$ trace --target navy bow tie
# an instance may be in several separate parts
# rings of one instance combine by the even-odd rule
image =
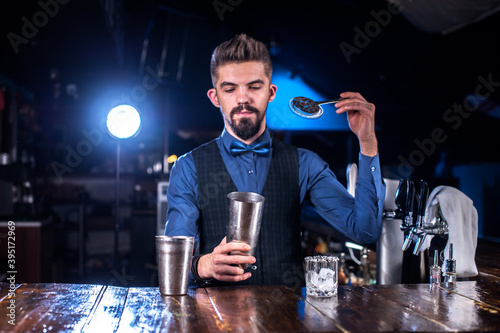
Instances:
[[[230,146],[230,151],[232,156],[237,156],[243,153],[249,152],[253,152],[261,156],[265,156],[269,153],[270,149],[270,141],[265,141],[261,142],[254,146],[248,146],[238,141],[233,141]]]

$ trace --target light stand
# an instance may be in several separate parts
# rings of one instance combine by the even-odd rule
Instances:
[[[119,239],[120,217],[120,209],[119,211],[120,205],[120,142],[118,139],[116,146],[116,167],[115,190],[115,215],[114,238],[114,249],[113,253],[114,263],[114,268],[117,269],[118,267],[119,248],[118,247]]]
[[[108,113],[106,124],[109,132],[112,137],[117,139],[116,152],[116,173],[115,196],[115,217],[114,240],[114,266],[116,270],[118,267],[119,249],[118,245],[119,241],[120,215],[120,145],[120,141],[135,136],[139,131],[141,124],[141,118],[137,109],[129,105],[122,104],[115,107]]]

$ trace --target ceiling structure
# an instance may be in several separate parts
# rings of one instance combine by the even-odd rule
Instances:
[[[208,67],[211,52],[216,45],[238,33],[244,32],[265,42],[270,48],[275,65],[288,70],[291,77],[298,76],[311,87],[323,95],[335,98],[342,91],[358,91],[377,106],[377,125],[383,164],[400,165],[403,160],[424,156],[426,169],[431,170],[439,158],[438,152],[447,151],[451,161],[457,163],[500,162],[500,114],[500,21],[498,1],[424,1],[419,8],[416,1],[370,1],[350,0],[331,2],[318,1],[296,2],[232,0],[196,1],[43,0],[39,2],[10,1],[1,3],[1,75],[33,92],[42,126],[46,128],[58,122],[70,121],[79,129],[91,127],[92,115],[102,114],[102,108],[119,99],[140,103],[145,113],[145,126],[162,125],[158,131],[188,131],[221,130],[222,120],[205,95],[211,84]],[[317,147],[345,146],[347,134],[323,131],[315,133],[293,133],[300,145]],[[318,146],[315,139],[324,143]]]

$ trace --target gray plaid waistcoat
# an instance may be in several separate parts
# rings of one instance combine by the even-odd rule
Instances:
[[[257,259],[256,263],[247,269],[253,274],[249,280],[230,284],[283,284],[293,287],[304,286],[302,263],[302,255],[300,239],[300,204],[297,148],[274,139],[273,144],[273,154],[266,182],[262,194],[265,198],[261,229],[257,248],[254,255]],[[200,234],[200,254],[210,253],[220,242],[226,234],[229,212],[229,206],[227,194],[237,190],[226,168],[215,140],[194,149],[193,154],[198,180],[198,193],[200,200],[200,217],[198,223]],[[229,284],[216,281],[216,285]]]

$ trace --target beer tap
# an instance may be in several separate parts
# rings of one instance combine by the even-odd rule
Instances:
[[[401,250],[406,251],[411,244],[414,236],[418,236],[413,252],[414,256],[419,254],[427,235],[448,235],[448,225],[442,217],[440,209],[432,219],[425,217],[426,208],[429,195],[429,185],[423,180],[420,181],[420,191],[417,195],[412,180],[402,180],[396,194],[396,203],[404,212],[405,218],[403,223],[400,227],[401,231],[408,232]],[[414,198],[418,202],[415,222],[413,218],[413,208]]]
[[[418,235],[418,239],[414,248],[413,254],[416,255],[418,254],[424,242],[427,235],[426,231],[424,229],[424,223],[425,213],[427,201],[429,194],[429,186],[424,180],[420,180],[420,194],[418,200],[418,202],[416,228],[413,232]]]
[[[400,228],[404,232],[408,232],[408,233],[403,244],[402,250],[406,251],[411,243],[414,233],[413,209],[415,193],[414,182],[408,179],[404,179],[406,180],[402,180],[396,192],[396,203],[398,207],[402,210],[404,215],[404,219],[403,223]]]
[[[428,185],[424,180],[420,180],[420,190],[417,195],[415,185],[413,181],[409,179],[403,179],[400,182],[395,194],[395,201],[397,208],[396,210],[383,211],[383,219],[400,219],[404,221],[400,226],[400,230],[404,232],[406,236],[401,250],[405,251],[409,248],[413,240],[414,236],[418,237],[412,254],[417,255],[422,247],[427,235],[433,235],[446,236],[449,231],[447,222],[442,217],[441,209],[435,212],[431,212],[436,216],[425,217],[427,203],[430,191]],[[414,205],[415,199],[417,203],[416,213]]]

